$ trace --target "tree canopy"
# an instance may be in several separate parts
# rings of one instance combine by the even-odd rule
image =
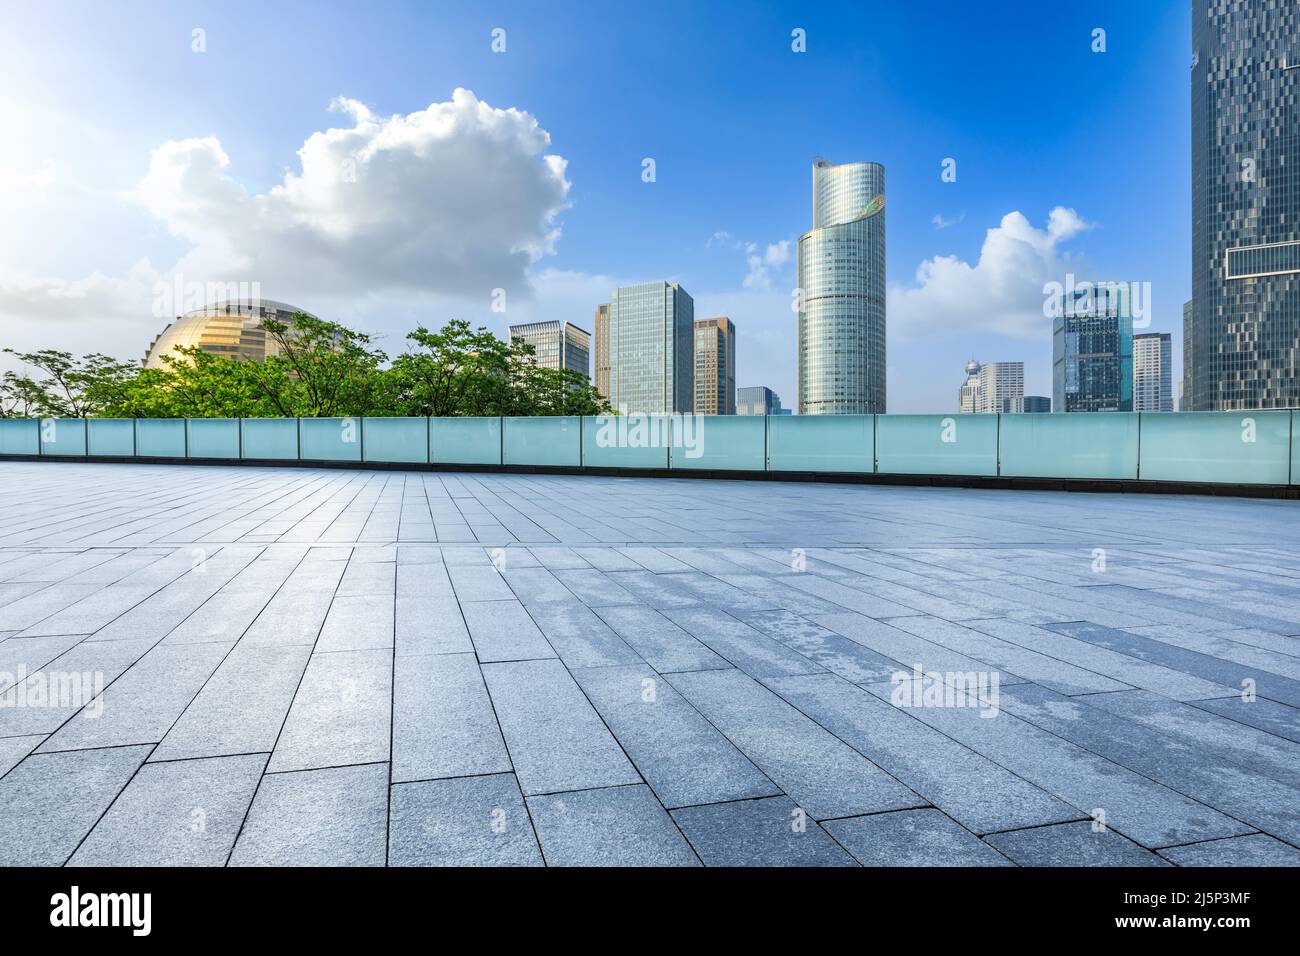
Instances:
[[[240,360],[186,346],[162,358],[162,368],[147,368],[96,353],[80,357],[50,349],[24,353],[6,348],[26,369],[0,375],[0,417],[278,417],[592,415],[610,411],[584,373],[539,367],[531,344],[503,341],[485,328],[454,319],[435,332],[421,326],[407,335],[408,349],[391,360],[366,334],[298,312],[289,323],[267,320],[262,326],[277,348],[265,361]]]

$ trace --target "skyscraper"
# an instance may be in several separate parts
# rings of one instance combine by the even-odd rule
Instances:
[[[782,407],[780,398],[773,390],[765,386],[741,387],[737,392],[736,413],[740,415],[771,415],[782,414]]]
[[[590,333],[570,323],[563,323],[553,320],[519,324],[508,326],[511,341],[521,341],[534,346],[536,363],[541,367],[556,369],[565,368],[590,376]]]
[[[1132,303],[1129,287],[1125,283],[1097,284],[1086,284],[1061,298],[1057,315],[1053,322],[1053,411],[1059,412],[1133,411],[1133,358]]]
[[[1193,0],[1191,91],[1192,115],[1192,307],[1185,320],[1184,335],[1189,342],[1190,367],[1184,377],[1184,408],[1196,411],[1300,406],[1300,177],[1300,143],[1296,135],[1296,108],[1300,90],[1300,4],[1278,0]]]
[[[1133,361],[1134,365],[1134,411],[1173,412],[1172,375],[1172,345],[1170,333],[1143,333],[1134,335]]]
[[[885,413],[885,176],[883,166],[873,163],[834,164],[820,157],[813,164],[813,226],[798,242],[798,409],[800,414]]]
[[[696,414],[724,415],[736,413],[735,362],[735,328],[727,316],[694,320],[694,410]]]
[[[613,408],[635,413],[691,412],[693,408],[694,303],[690,295],[676,283],[653,282],[622,287],[614,291],[609,304],[609,402]]]
[[[610,364],[609,335],[609,303],[597,305],[594,316],[594,385],[600,396],[608,402],[609,398]]]
[[[1024,397],[1023,413],[1050,413],[1052,410],[1052,405],[1051,398],[1046,396],[1035,396],[1028,395]]]
[[[1003,362],[981,363],[973,359],[965,365],[966,379],[959,391],[959,413],[1021,413],[1024,409],[1024,362]]]

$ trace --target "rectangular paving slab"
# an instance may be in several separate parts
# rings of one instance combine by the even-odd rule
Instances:
[[[388,861],[392,866],[540,866],[544,862],[514,774],[504,773],[401,784],[393,786]]]
[[[546,861],[550,866],[699,866],[699,860],[668,814],[644,784],[528,797],[527,802]]]

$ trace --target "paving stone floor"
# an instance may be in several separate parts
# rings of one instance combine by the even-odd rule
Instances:
[[[0,861],[7,864],[378,865],[1297,865],[1300,845],[1300,503],[1260,500],[721,481],[0,461]],[[936,676],[910,695],[914,667]]]

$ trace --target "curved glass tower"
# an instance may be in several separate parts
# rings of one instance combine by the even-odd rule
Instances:
[[[798,248],[798,286],[802,293],[798,315],[798,414],[868,414],[885,412],[885,264],[884,167],[874,163],[833,164],[819,157],[813,164],[813,228],[800,238]]]

